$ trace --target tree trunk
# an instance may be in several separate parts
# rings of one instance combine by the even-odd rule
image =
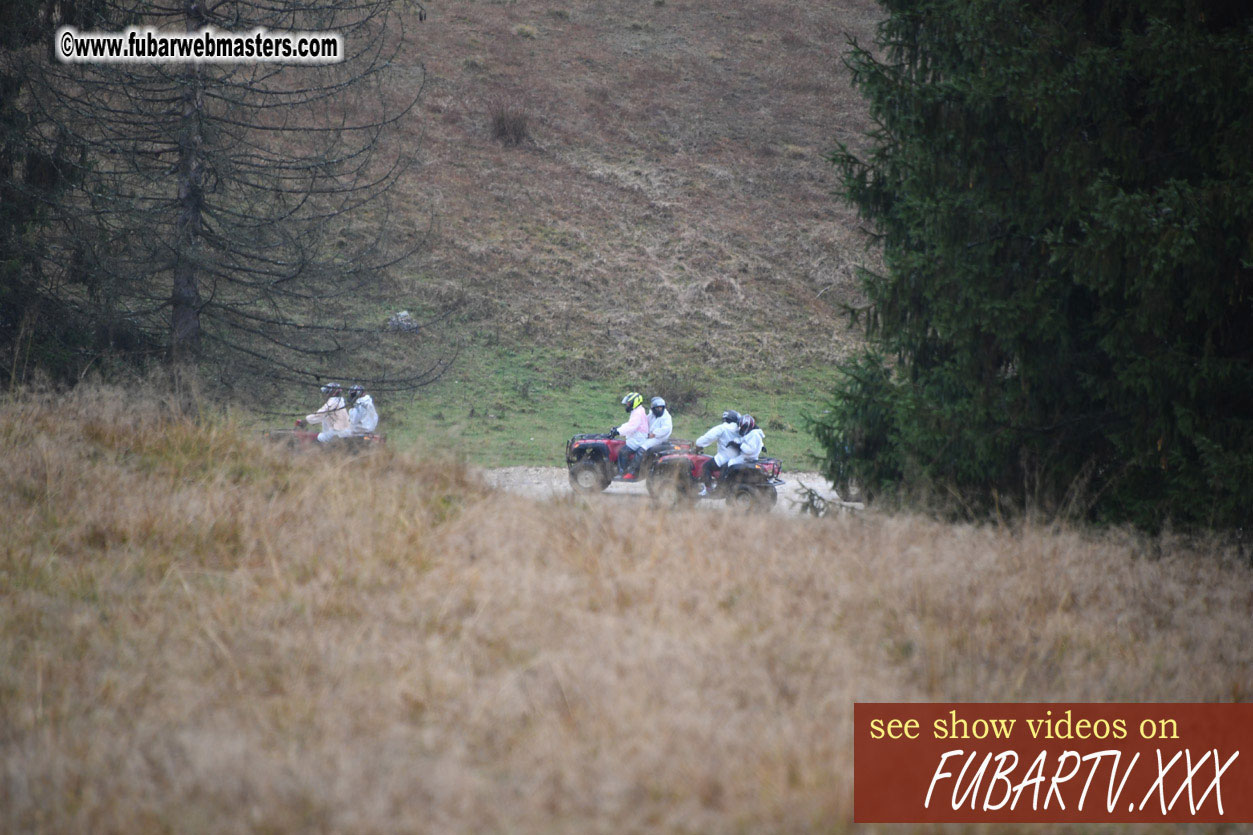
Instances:
[[[202,122],[204,103],[201,65],[192,63],[186,73],[182,101],[182,129],[179,141],[177,249],[171,300],[171,358],[176,362],[192,360],[198,352],[201,335],[200,311],[201,301],[197,279],[197,257],[202,227],[204,164],[201,156],[203,141]],[[194,31],[204,26],[205,16],[200,0],[186,0],[187,30]]]

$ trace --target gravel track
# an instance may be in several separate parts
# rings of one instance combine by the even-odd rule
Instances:
[[[569,483],[566,469],[562,467],[509,467],[483,470],[488,482],[499,489],[540,499],[549,499],[570,496],[573,492]],[[829,482],[816,472],[797,472],[789,473],[785,471],[781,476],[785,483],[779,489],[779,499],[772,513],[798,515],[804,502],[804,486],[813,489],[828,502],[838,502],[837,495]],[[596,498],[606,501],[614,501],[647,503],[649,499],[645,485],[640,482],[614,482]],[[722,509],[726,506],[723,501],[704,501],[698,503],[697,507]]]

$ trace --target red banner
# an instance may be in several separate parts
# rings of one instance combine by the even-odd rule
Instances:
[[[855,820],[860,823],[955,822],[1253,822],[1253,704],[1165,703],[1104,704],[1082,703],[859,703],[854,706]]]

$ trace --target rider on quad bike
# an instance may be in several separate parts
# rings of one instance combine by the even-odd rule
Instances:
[[[357,436],[367,435],[375,432],[377,428],[379,417],[372,398],[359,383],[350,387],[346,401],[349,410],[350,426],[352,435]]]
[[[721,469],[720,475],[730,473],[733,468],[755,463],[764,449],[764,432],[758,427],[754,418],[749,414],[742,414],[730,434],[731,438],[727,445],[733,455]],[[702,489],[701,495],[707,495]]]
[[[629,478],[634,476],[637,469],[641,451],[648,439],[649,431],[648,413],[643,406],[644,398],[639,392],[630,392],[623,397],[621,402],[629,416],[627,422],[610,430],[610,435],[621,435],[626,441],[626,445],[618,457],[618,467],[619,475]]]
[[[321,392],[329,398],[319,410],[306,416],[305,421],[309,424],[322,424],[322,430],[317,436],[318,442],[325,443],[337,438],[348,437],[351,433],[348,411],[343,396],[343,387],[337,383],[329,383],[321,387]]]
[[[673,430],[673,420],[667,409],[665,400],[658,396],[651,399],[648,419],[648,436],[641,448],[646,453],[668,442]]]
[[[649,483],[656,482],[656,490],[650,491],[659,504],[666,507],[679,507],[691,504],[703,497],[724,499],[730,507],[749,512],[766,512],[777,502],[777,488],[784,483],[779,477],[783,464],[777,459],[760,457],[764,450],[764,435],[751,415],[737,415],[728,410],[723,424],[714,427],[697,441],[696,445],[707,445],[717,441],[719,447],[717,456],[702,454],[694,449],[673,451],[661,456],[652,466]],[[711,485],[710,480],[715,470],[718,474],[716,483]]]
[[[738,425],[739,438],[731,442],[730,446],[738,450],[738,454],[727,463],[728,468],[742,464],[755,462],[764,449],[764,432],[757,425],[752,415],[745,414],[740,417]]]
[[[707,462],[701,475],[702,483],[699,494],[702,498],[713,490],[713,475],[715,471],[724,471],[729,461],[739,452],[732,444],[739,442],[739,431],[740,413],[729,408],[722,413],[722,422],[712,427],[695,441],[696,448],[700,449],[716,442],[717,446],[716,454]]]
[[[651,474],[653,464],[661,456],[681,450],[691,451],[692,441],[671,438],[673,422],[663,398],[654,397],[651,402],[652,409],[645,419],[643,434],[635,433],[632,426],[638,413],[643,413],[642,396],[637,392],[631,392],[620,401],[632,416],[627,422],[602,434],[578,434],[566,443],[566,459],[571,485],[578,492],[587,494],[605,490],[613,481],[645,481],[651,495],[655,487]]]
[[[385,437],[377,432],[378,416],[371,398],[360,385],[353,385],[346,393],[339,383],[328,383],[320,388],[327,400],[316,412],[296,420],[293,428],[266,431],[266,436],[274,441],[285,443],[289,448],[311,445],[326,449],[339,449],[355,453],[385,442]]]

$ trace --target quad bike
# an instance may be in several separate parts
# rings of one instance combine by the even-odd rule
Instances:
[[[693,450],[693,443],[688,440],[670,440],[644,453],[634,473],[619,474],[618,459],[627,442],[620,436],[606,433],[577,434],[566,443],[566,459],[571,486],[577,492],[587,494],[604,491],[613,481],[633,482],[644,481],[651,495],[655,492],[656,483],[652,477],[654,467],[659,458],[672,453]]]
[[[673,508],[692,505],[701,498],[724,499],[730,507],[750,512],[767,512],[777,503],[777,488],[786,483],[778,477],[782,469],[781,462],[774,458],[760,458],[756,461],[733,466],[722,473],[715,486],[702,497],[700,490],[704,484],[703,474],[707,465],[712,466],[713,457],[692,450],[671,453],[660,457],[654,464],[650,478],[657,483],[653,495],[660,505]]]
[[[317,440],[319,432],[315,429],[311,429],[305,419],[295,420],[294,429],[267,431],[267,438],[277,442],[284,442],[292,448],[310,445],[359,451],[385,443],[385,436],[378,433],[368,433],[340,438],[336,438],[326,444],[319,444]]]

